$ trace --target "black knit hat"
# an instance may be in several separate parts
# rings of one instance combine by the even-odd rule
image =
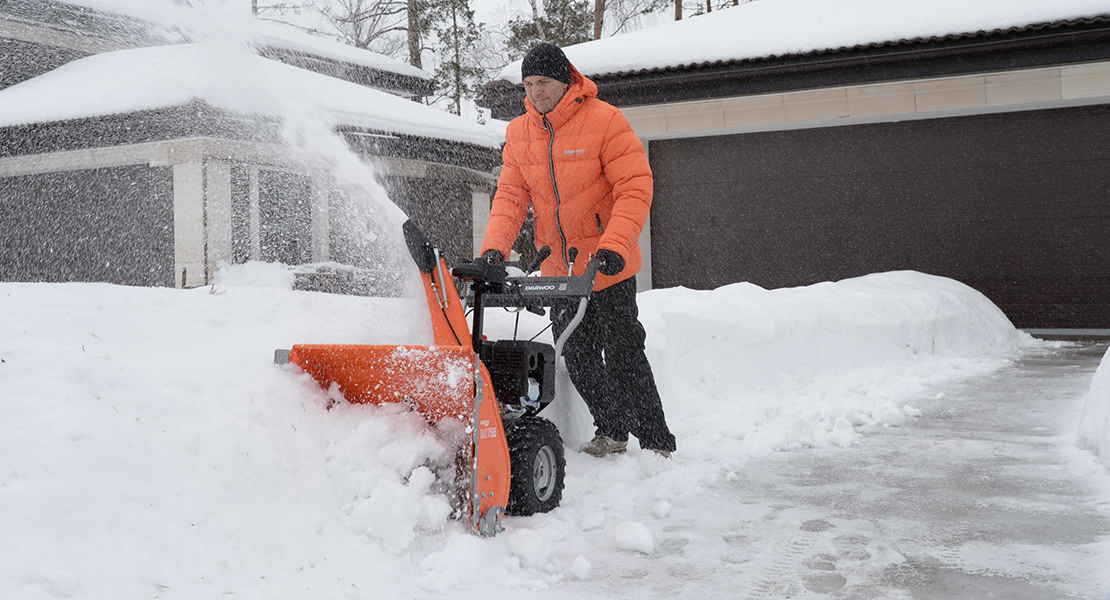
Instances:
[[[561,49],[553,44],[544,42],[538,44],[531,49],[524,58],[521,66],[522,79],[535,75],[547,77],[569,85],[571,81],[569,61]]]

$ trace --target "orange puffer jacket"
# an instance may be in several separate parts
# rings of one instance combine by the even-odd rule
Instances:
[[[650,212],[654,182],[643,145],[618,109],[596,98],[597,86],[571,65],[572,85],[554,110],[542,116],[526,97],[526,113],[509,123],[503,154],[503,164],[481,252],[494,249],[507,256],[532,203],[534,209],[537,247],[550,246],[553,254],[542,265],[543,276],[565,276],[568,268],[566,249],[577,248],[579,252],[573,272],[584,273],[589,257],[601,249],[613,250],[625,260],[625,268],[615,276],[597,275],[594,290],[603,289],[633,276],[643,266],[638,240]]]

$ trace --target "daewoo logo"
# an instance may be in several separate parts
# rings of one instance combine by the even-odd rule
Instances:
[[[526,291],[549,290],[554,290],[556,286],[552,285],[533,285],[529,286],[525,286],[524,288]]]
[[[567,149],[569,150],[564,150],[564,154],[567,155],[572,155],[583,154],[585,153],[585,149],[573,149],[571,150]]]

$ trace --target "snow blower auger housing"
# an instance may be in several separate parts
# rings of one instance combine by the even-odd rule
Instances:
[[[552,510],[561,501],[565,464],[562,441],[555,425],[537,414],[553,400],[557,350],[581,320],[597,269],[592,262],[583,277],[507,277],[505,266],[492,264],[483,259],[459,264],[451,271],[439,252],[410,220],[402,226],[408,247],[422,277],[432,323],[434,344],[430,346],[406,345],[294,345],[291,350],[276,350],[275,363],[295,363],[327,389],[335,384],[349,403],[405,403],[436,426],[449,419],[461,424],[467,433],[457,449],[455,474],[459,516],[468,521],[471,532],[489,536],[500,531],[503,514],[527,515]],[[484,310],[488,307],[511,307],[539,312],[558,301],[578,301],[578,315],[556,345],[514,340],[487,341],[482,334]],[[466,301],[473,306],[471,331],[456,280],[470,286]]]

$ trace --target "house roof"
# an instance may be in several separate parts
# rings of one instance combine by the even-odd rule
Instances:
[[[161,34],[162,43],[187,40],[201,42],[217,39],[233,39],[258,49],[262,54],[280,61],[335,76],[335,65],[346,65],[345,71],[358,70],[390,74],[385,78],[364,73],[346,77],[360,83],[385,88],[412,89],[426,95],[433,91],[434,76],[398,59],[285,27],[264,23],[250,15],[221,6],[180,6],[167,0],[50,0],[47,4],[72,7],[71,11],[108,18],[114,15],[131,23],[146,23],[155,35]],[[33,8],[32,13],[49,17],[51,13]],[[45,0],[14,0],[18,3],[43,2]],[[322,66],[322,62],[331,63],[332,67]],[[136,43],[132,45],[150,45],[150,43]]]
[[[634,74],[707,67],[739,62],[855,50],[885,46],[918,43],[1028,30],[1079,22],[1110,21],[1110,0],[836,0],[759,0],[663,25],[564,48],[568,57],[583,74],[592,77]],[[520,61],[507,65],[497,78],[516,84],[520,82]]]
[[[86,57],[4,90],[0,90],[0,127],[83,119],[185,106],[197,102],[231,113],[281,119],[287,122],[299,119],[319,119],[337,128],[354,128],[465,143],[495,149],[501,147],[502,133],[496,128],[480,125],[437,109],[373,89],[260,57],[237,45],[213,44],[186,44],[122,50]]]

